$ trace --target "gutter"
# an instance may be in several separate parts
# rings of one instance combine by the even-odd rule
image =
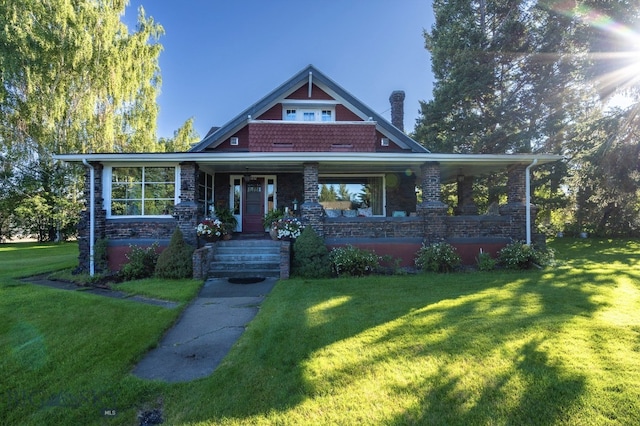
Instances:
[[[95,170],[93,166],[83,157],[82,162],[83,164],[90,169],[90,221],[89,244],[89,249],[90,253],[89,262],[90,275],[92,278],[95,274],[95,250],[94,246],[95,236]]]
[[[536,157],[531,164],[526,167],[525,177],[526,205],[526,244],[531,246],[531,200],[530,173],[530,169],[535,166],[539,162]]]

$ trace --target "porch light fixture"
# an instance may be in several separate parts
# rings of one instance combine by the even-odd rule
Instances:
[[[298,202],[297,198],[294,198],[293,203],[293,211],[296,212],[298,211]]]

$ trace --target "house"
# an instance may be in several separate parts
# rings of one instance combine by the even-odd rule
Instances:
[[[528,202],[529,174],[531,167],[558,160],[559,156],[532,154],[504,155],[469,155],[432,153],[403,132],[403,91],[391,93],[391,122],[387,121],[317,69],[310,65],[219,128],[214,128],[187,153],[143,153],[69,154],[56,156],[59,160],[84,163],[87,168],[86,193],[88,211],[84,211],[79,232],[81,268],[90,269],[93,242],[98,238],[107,238],[110,252],[114,258],[131,244],[167,243],[174,229],[179,226],[189,243],[198,244],[195,225],[215,207],[229,207],[238,220],[237,233],[244,235],[263,235],[262,217],[272,208],[287,209],[316,230],[330,247],[348,243],[403,258],[404,264],[411,264],[420,243],[446,240],[459,247],[464,257],[473,259],[478,249],[495,250],[513,239],[530,241],[536,211]],[[473,200],[473,178],[490,172],[504,172],[508,179],[508,201],[492,214],[479,214]],[[450,215],[448,206],[441,201],[441,184],[454,181],[458,187],[458,204],[456,215]],[[343,200],[336,203],[335,194],[340,192]]]

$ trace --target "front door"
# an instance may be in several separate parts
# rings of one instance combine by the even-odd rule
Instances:
[[[262,177],[258,177],[244,182],[244,204],[242,224],[242,228],[243,232],[264,232],[263,221],[265,213],[265,179]]]

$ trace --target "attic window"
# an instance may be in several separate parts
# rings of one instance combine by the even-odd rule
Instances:
[[[387,138],[381,138],[381,146],[386,147],[390,146],[389,145],[389,139]]]
[[[295,109],[286,109],[284,119],[287,121],[296,121],[297,115],[297,110]]]
[[[329,108],[325,106],[314,107],[314,106],[305,107],[301,108],[295,108],[287,107],[283,108],[283,120],[287,121],[310,122],[331,122],[335,121],[335,111],[333,107]]]
[[[239,144],[239,138],[237,137],[231,137],[230,140],[230,145],[233,146],[238,146]]]

